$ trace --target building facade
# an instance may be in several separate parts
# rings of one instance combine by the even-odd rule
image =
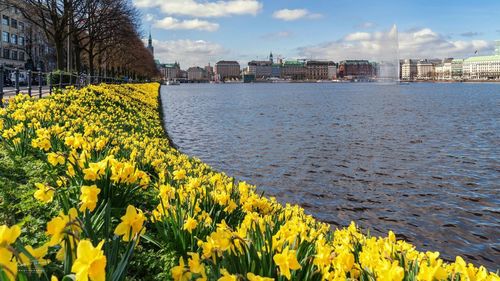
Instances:
[[[453,59],[451,63],[451,75],[453,80],[461,80],[463,77],[463,64],[464,60],[462,59]]]
[[[335,80],[336,78],[337,80],[337,66],[334,62],[334,64],[328,66],[328,75],[329,79]]]
[[[339,78],[348,79],[367,79],[372,78],[375,74],[375,70],[373,64],[366,60],[347,60],[339,62],[338,73]]]
[[[291,60],[289,61],[285,61],[283,64],[281,71],[282,77],[286,79],[299,80],[304,80],[306,77],[307,70],[305,66],[305,62],[303,61],[296,60],[292,61]]]
[[[204,69],[200,67],[189,67],[187,71],[187,79],[190,81],[195,82],[199,82],[208,80],[205,73],[206,73]]]
[[[205,72],[208,80],[211,81],[212,81],[214,76],[214,72],[213,68],[210,64],[209,62],[207,66],[205,66]]]
[[[330,80],[334,79],[333,75],[332,75],[330,67],[335,66],[334,62],[330,61],[325,61],[309,60],[311,61],[307,61],[305,65],[306,69],[306,79],[311,80]]]
[[[0,43],[0,63],[7,67],[14,68],[48,71],[55,68],[55,58],[53,48],[51,48],[44,34],[41,29],[29,23],[22,15],[18,9],[0,3],[0,32],[1,36]]]
[[[266,79],[272,76],[273,65],[272,61],[268,60],[270,61],[250,61],[248,64],[248,74],[253,74],[256,78],[258,80]]]
[[[406,80],[411,81],[416,79],[417,75],[417,63],[415,60],[411,59],[405,59],[401,67],[401,76],[402,80]]]
[[[176,63],[172,63],[162,64],[162,66],[160,69],[162,76],[164,80],[175,80],[178,78],[180,78],[180,67],[179,63],[175,62]]]
[[[1,56],[0,63],[1,63],[8,67],[24,68],[27,60],[26,49],[26,37],[27,25],[21,14],[17,9],[0,5],[1,15],[0,14],[1,20]]]
[[[417,79],[422,80],[429,80],[434,79],[435,75],[435,65],[427,60],[420,60],[417,64]]]
[[[214,71],[216,78],[216,80],[221,81],[237,79],[241,78],[240,77],[240,66],[238,62],[236,61],[220,61],[215,64]]]
[[[280,78],[282,73],[282,67],[281,63],[274,63],[273,62],[272,67],[271,77],[276,78]]]
[[[480,56],[468,58],[463,61],[463,75],[464,79],[473,80],[500,80],[500,55],[494,55],[492,56]]]
[[[449,58],[445,59],[442,63],[435,65],[435,79],[440,80],[451,80],[452,78],[452,63],[453,59]]]

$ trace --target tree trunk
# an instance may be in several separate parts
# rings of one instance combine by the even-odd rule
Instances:
[[[65,55],[64,50],[64,42],[61,40],[55,40],[56,55],[57,65],[57,69],[62,70],[65,68],[65,63],[64,59]]]

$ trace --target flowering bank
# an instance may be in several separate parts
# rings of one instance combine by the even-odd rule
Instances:
[[[1,141],[12,155],[33,155],[44,160],[57,175],[34,186],[36,200],[57,206],[60,215],[48,220],[45,231],[46,238],[34,247],[21,243],[18,238],[23,232],[21,227],[3,225],[0,229],[0,279],[15,280],[49,280],[66,276],[79,280],[125,280],[136,246],[145,240],[159,248],[170,245],[178,257],[178,263],[170,272],[174,280],[461,280],[500,280],[497,275],[467,263],[458,256],[453,264],[444,262],[437,252],[418,252],[414,246],[397,239],[391,231],[387,237],[370,237],[362,234],[353,222],[348,228],[332,230],[329,225],[316,221],[297,206],[279,204],[275,199],[259,195],[253,186],[212,170],[209,166],[170,147],[163,130],[158,110],[158,83],[137,85],[106,85],[92,86],[79,90],[71,89],[44,99],[34,100],[22,95],[11,100],[8,108],[0,111]]]

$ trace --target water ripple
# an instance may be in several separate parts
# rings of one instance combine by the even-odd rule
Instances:
[[[499,197],[500,169],[500,84],[414,84],[400,87],[368,84],[239,84],[235,85],[182,85],[178,87],[162,87],[162,95],[166,126],[170,136],[182,151],[199,158],[227,174],[250,182],[269,195],[276,196],[279,201],[297,203],[319,219],[335,226],[346,226],[353,220],[376,235],[383,235],[391,228],[398,236],[415,244],[419,250],[439,250],[447,260],[461,255],[471,262],[497,270],[500,263],[500,201]]]

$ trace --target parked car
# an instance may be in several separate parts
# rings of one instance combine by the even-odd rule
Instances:
[[[24,85],[27,84],[28,80],[28,77],[27,72],[23,71],[19,71],[19,76],[18,80],[20,85]],[[12,72],[10,75],[10,79],[12,82],[14,84],[16,80],[16,72]]]

